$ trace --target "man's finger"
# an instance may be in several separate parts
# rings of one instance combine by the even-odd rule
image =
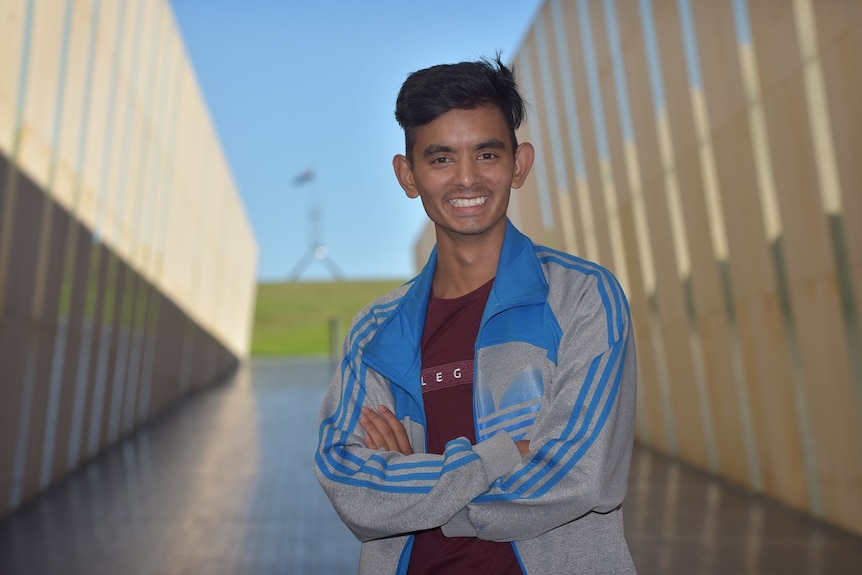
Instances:
[[[384,418],[382,413],[379,411],[370,417],[377,431],[383,439],[384,447],[388,450],[401,452],[399,442],[396,434],[396,430],[393,425],[390,419]],[[400,427],[400,423],[396,418],[397,425]]]
[[[364,407],[359,422],[361,426],[366,432],[366,446],[370,449],[386,448],[385,440],[375,424],[375,420],[380,418],[371,408]]]
[[[377,412],[368,407],[363,407],[360,424],[366,432],[366,447],[373,449],[382,448],[389,451],[394,451],[409,455],[413,453],[405,428],[393,413],[387,407],[380,405]]]
[[[409,441],[406,430],[403,425],[391,411],[385,406],[381,405],[379,408],[379,413],[381,417],[388,425],[393,434],[398,451],[408,456],[413,453],[412,447]]]
[[[374,448],[382,448],[389,451],[401,451],[394,433],[387,421],[371,408],[364,407],[362,417],[360,423],[374,443]]]

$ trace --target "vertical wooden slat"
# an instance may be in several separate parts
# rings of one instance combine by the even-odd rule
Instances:
[[[690,257],[690,275],[684,281],[689,291],[691,328],[699,341],[706,381],[717,461],[720,472],[738,483],[750,484],[750,472],[746,456],[744,419],[737,394],[727,314],[719,271],[721,247],[714,242],[704,188],[704,174],[701,162],[700,144],[696,130],[692,105],[692,81],[686,73],[686,55],[677,3],[670,0],[654,0],[652,4],[658,57],[666,102],[663,110],[656,113],[666,115],[667,127],[657,126],[667,131],[673,163],[670,167],[680,192],[680,201],[684,216],[685,235]],[[664,179],[665,174],[655,174]],[[638,53],[632,50],[632,58]]]

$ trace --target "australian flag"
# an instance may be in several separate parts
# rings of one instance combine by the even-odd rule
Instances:
[[[297,175],[292,179],[294,187],[298,187],[313,180],[314,176],[314,171],[310,168],[309,168]]]

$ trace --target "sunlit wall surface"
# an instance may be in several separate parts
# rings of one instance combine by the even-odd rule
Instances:
[[[190,391],[217,380],[247,354],[255,289],[256,244],[167,1],[161,0],[0,0],[0,517]]]
[[[531,108],[528,123],[518,136],[536,145],[538,160],[525,188],[514,193],[510,216],[535,240],[603,263],[619,276],[630,298],[636,331],[640,371],[638,440],[744,486],[858,533],[862,532],[862,90],[862,1],[850,0],[546,0],[513,60]]]

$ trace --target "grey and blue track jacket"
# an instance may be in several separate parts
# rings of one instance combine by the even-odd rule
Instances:
[[[477,444],[471,445],[464,437],[448,442],[444,455],[425,454],[424,413],[420,379],[420,343],[436,260],[436,248],[419,276],[365,307],[355,316],[344,342],[343,356],[322,404],[315,466],[317,477],[342,520],[362,542],[359,572],[371,574],[406,573],[412,542],[411,532],[442,526],[445,536],[511,541],[525,574],[627,574],[635,571],[624,536],[621,504],[624,498],[633,443],[636,395],[636,357],[627,300],[613,275],[599,265],[533,243],[509,222],[494,283],[481,322],[475,348],[474,411]],[[407,429],[415,455],[365,448],[365,434],[358,422],[363,405],[376,409],[382,404],[390,408]],[[529,439],[530,455],[522,459],[514,440]]]

